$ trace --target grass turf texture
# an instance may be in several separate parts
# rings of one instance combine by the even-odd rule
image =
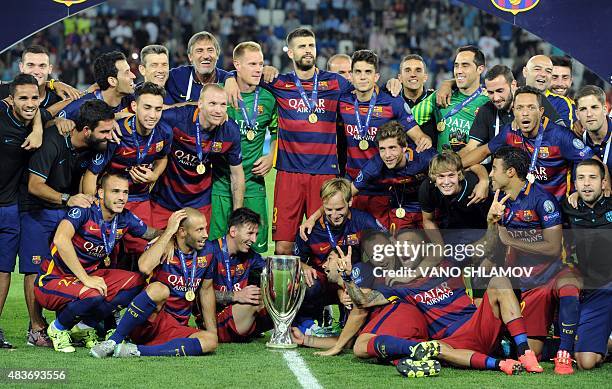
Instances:
[[[298,381],[287,366],[281,352],[267,350],[263,338],[247,344],[221,344],[214,355],[202,357],[174,358],[152,357],[148,358],[99,360],[89,356],[88,350],[79,347],[74,354],[61,354],[50,349],[25,346],[28,317],[23,297],[23,277],[18,274],[13,274],[10,292],[0,320],[0,326],[5,330],[6,338],[18,348],[12,351],[0,349],[0,368],[5,374],[7,369],[67,369],[67,386],[76,388],[89,387],[115,387],[148,388],[152,387],[201,386],[212,388],[253,388],[257,387],[276,388],[299,387]],[[602,368],[589,372],[578,372],[572,376],[555,376],[552,363],[544,363],[545,373],[536,375],[507,376],[500,372],[462,370],[443,367],[439,377],[416,379],[407,379],[400,376],[393,366],[382,365],[358,360],[348,351],[337,357],[319,357],[314,355],[314,349],[299,348],[299,352],[320,384],[325,387],[372,388],[409,386],[413,387],[496,388],[514,388],[518,386],[599,388],[606,387],[612,379],[612,364],[607,364]],[[273,173],[267,177],[269,182],[268,193],[271,208]],[[19,386],[2,378],[0,382],[1,387]],[[52,313],[45,313],[49,319],[54,317]],[[51,385],[46,383],[36,386],[41,387]]]

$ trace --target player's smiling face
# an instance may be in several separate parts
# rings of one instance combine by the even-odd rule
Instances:
[[[129,187],[129,183],[127,179],[115,176],[109,176],[106,180],[103,187],[99,189],[98,194],[105,208],[114,214],[117,214],[122,212],[128,200]]]
[[[300,70],[305,71],[312,69],[315,65],[316,59],[316,49],[315,38],[311,37],[296,37],[291,40],[288,51],[288,56],[293,61],[296,68]]]
[[[214,43],[208,39],[201,39],[194,44],[191,51],[188,55],[189,60],[198,74],[206,76],[212,74],[215,69],[219,54],[216,49]]]
[[[492,167],[491,171],[489,175],[491,183],[492,188],[494,191],[498,190],[506,191],[509,181],[509,177],[507,173],[508,169],[505,168],[503,159],[498,158],[493,160]]]
[[[428,76],[425,69],[425,65],[419,60],[414,59],[410,59],[403,62],[398,77],[402,84],[404,88],[415,91],[420,91],[428,78]]]
[[[327,221],[333,226],[337,227],[343,225],[347,219],[349,211],[349,203],[346,202],[341,192],[338,192],[323,202],[324,214]]]
[[[577,100],[577,115],[582,125],[587,131],[596,132],[600,130],[606,121],[606,114],[607,110],[606,106],[599,101],[594,95],[588,95]]]
[[[207,226],[207,222],[205,216],[201,215],[194,215],[190,216],[179,230],[180,233],[182,228],[185,238],[185,244],[192,249],[197,250],[201,250],[204,246],[208,237],[206,230]]]
[[[25,53],[23,60],[19,64],[19,68],[21,73],[29,74],[33,76],[37,79],[39,86],[43,85],[47,80],[52,71],[52,66],[50,63],[48,55],[41,53]]]
[[[477,67],[474,61],[475,57],[474,53],[470,51],[464,51],[457,54],[454,63],[454,69],[453,71],[457,86],[460,89],[464,89],[472,87],[480,81],[480,76],[485,66],[479,66]]]
[[[512,94],[512,88],[503,75],[500,75],[492,80],[485,80],[485,85],[488,96],[498,110],[509,111],[513,99]],[[516,81],[513,81],[513,86],[516,86]]]
[[[585,165],[587,166],[580,166],[576,168],[576,180],[575,178],[576,189],[581,199],[586,203],[592,204],[602,196],[603,180],[599,168],[596,166]]]
[[[553,66],[551,78],[551,86],[550,88],[552,92],[566,97],[570,89],[573,81],[571,71],[569,67],[561,66]]]
[[[165,53],[158,54],[154,53],[146,55],[143,60],[143,64],[139,65],[139,71],[143,76],[145,81],[154,83],[160,86],[164,87],[169,75],[169,62],[168,57]]]
[[[134,80],[136,77],[132,72],[129,65],[126,60],[120,60],[115,63],[117,69],[116,86],[117,92],[122,95],[128,95],[134,93]]]
[[[152,130],[157,124],[162,116],[163,104],[163,100],[162,96],[150,94],[144,94],[138,97],[137,101],[132,103],[132,105],[136,104],[136,116],[141,126],[148,130]]]
[[[225,91],[214,88],[208,88],[201,96],[198,102],[198,107],[201,113],[201,118],[200,118],[202,126],[207,130],[220,125],[226,120],[227,116],[226,112],[227,110],[227,95]]]
[[[259,84],[263,72],[264,64],[264,60],[262,52],[258,50],[246,50],[238,59],[233,62],[237,71],[237,76],[245,83],[250,86],[254,86]]]
[[[377,72],[374,65],[363,61],[358,61],[353,64],[352,75],[352,81],[354,86],[357,91],[362,92],[367,92],[373,90],[380,76]]]
[[[17,85],[13,96],[8,98],[10,103],[11,102],[13,114],[21,121],[25,123],[31,121],[34,117],[39,107],[40,100],[38,87],[32,84],[27,85]]]
[[[322,267],[326,275],[329,282],[333,283],[337,283],[339,278],[338,255],[335,250],[331,250],[331,251],[327,258],[327,261],[322,264]]]
[[[238,226],[234,226],[230,227],[229,233],[232,238],[235,241],[238,252],[247,253],[252,246],[256,242],[259,226],[251,223],[246,223]]]
[[[436,174],[435,184],[442,194],[446,196],[451,196],[459,193],[461,188],[459,184],[460,180],[460,172],[454,170],[443,172]]]
[[[514,121],[524,136],[533,137],[539,127],[544,108],[539,106],[538,98],[535,94],[529,93],[521,93],[516,96],[513,109],[515,118]]]
[[[551,60],[546,56],[538,55],[531,58],[522,71],[526,81],[526,85],[534,87],[544,93],[550,86],[552,76],[553,66]]]
[[[392,138],[383,139],[379,141],[379,154],[384,163],[388,169],[393,169],[399,166],[405,158],[406,147],[402,147],[398,142],[397,138],[394,137]]]

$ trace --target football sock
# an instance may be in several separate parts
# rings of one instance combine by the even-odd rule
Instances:
[[[138,294],[128,306],[126,311],[119,322],[116,330],[109,339],[115,341],[117,344],[123,341],[130,333],[133,329],[142,324],[144,324],[149,317],[154,312],[157,305],[148,295],[145,290]]]
[[[579,289],[573,285],[564,285],[559,290],[559,304],[560,344],[559,349],[567,351],[571,353],[573,352],[576,327],[579,319]]]
[[[517,347],[517,353],[519,356],[524,355],[525,351],[529,349],[528,342],[527,333],[523,318],[519,317],[510,321],[511,322],[506,323],[506,326],[515,343]]]
[[[484,354],[479,353],[475,352],[470,359],[470,367],[475,369],[484,370],[499,370],[500,360],[495,358],[490,357]]]
[[[152,346],[137,346],[141,356],[198,356],[203,354],[199,339],[194,338],[177,338],[179,339],[174,339],[164,344]]]
[[[90,315],[97,310],[98,306],[103,302],[104,297],[100,295],[92,297],[88,297],[80,300],[76,300],[69,303],[57,314],[56,321],[56,328],[61,330],[70,329],[80,321],[81,317],[85,317]]]
[[[395,359],[409,356],[411,353],[410,347],[418,344],[420,342],[416,341],[408,340],[388,335],[379,335],[369,340],[367,347],[367,352],[369,356],[385,359]]]

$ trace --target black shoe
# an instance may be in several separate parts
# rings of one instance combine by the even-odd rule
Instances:
[[[0,327],[0,349],[14,349],[14,346],[5,339],[3,330]]]

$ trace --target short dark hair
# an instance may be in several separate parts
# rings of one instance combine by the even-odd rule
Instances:
[[[529,171],[530,161],[530,155],[523,149],[510,146],[503,146],[494,153],[493,160],[498,159],[502,160],[505,169],[514,168],[518,177],[524,181]]]
[[[415,54],[408,54],[401,59],[400,66],[400,72],[403,65],[403,63],[409,60],[417,60],[421,62],[422,62],[424,69],[425,72],[427,72],[427,66],[424,60],[421,55]]]
[[[101,100],[95,99],[85,101],[80,108],[78,117],[76,121],[76,129],[80,132],[86,127],[90,128],[93,131],[98,126],[100,121],[113,120],[115,118],[113,110],[108,104]]]
[[[554,66],[563,67],[567,67],[570,69],[570,73],[573,69],[573,67],[571,58],[567,56],[551,56],[550,58],[553,65]]]
[[[141,64],[145,65],[146,61],[146,56],[153,54],[164,54],[169,57],[169,52],[167,48],[165,46],[161,45],[153,44],[155,45],[148,45],[143,48],[142,49],[140,53],[140,58]]]
[[[584,166],[594,166],[598,168],[599,170],[601,179],[605,179],[605,167],[603,163],[601,161],[594,159],[590,158],[592,159],[586,159],[581,161],[581,162],[576,165],[576,172],[579,167]],[[575,173],[575,179],[578,177]]]
[[[108,77],[112,77],[117,78],[118,70],[115,63],[122,60],[127,60],[124,54],[118,51],[113,51],[111,52],[105,53],[96,58],[93,65],[94,74],[94,78],[100,89],[101,90],[106,90],[111,86],[108,82]]]
[[[606,105],[606,96],[604,91],[600,87],[593,85],[586,85],[579,90],[574,97],[574,101],[576,102],[576,106],[579,106],[579,100],[584,97],[592,95],[597,98],[597,99],[602,105]]]
[[[307,28],[301,27],[295,29],[288,34],[286,38],[286,42],[288,46],[290,45],[292,40],[299,37],[309,37],[316,38],[315,33],[311,30]]]
[[[522,86],[518,88],[515,92],[514,97],[514,101],[516,101],[517,96],[521,94],[531,94],[536,95],[539,106],[539,107],[543,107],[544,102],[544,98],[545,98],[541,91],[535,88],[536,87],[529,86],[525,85],[527,86]]]
[[[150,94],[158,96],[165,98],[166,94],[164,87],[163,87],[151,82],[144,82],[135,89],[135,98],[137,101],[139,97],[145,94]]]
[[[400,146],[405,147],[407,146],[407,136],[404,128],[399,122],[395,121],[389,121],[378,128],[376,136],[376,140],[379,144],[381,140],[396,138]]]
[[[50,57],[49,52],[44,46],[38,45],[32,45],[28,47],[22,52],[21,58],[21,62],[23,63],[25,59],[25,55],[29,53],[34,54],[44,54],[48,56],[46,57]]]
[[[352,70],[354,67],[356,62],[365,62],[374,66],[376,73],[379,69],[379,59],[377,55],[373,51],[369,50],[358,50],[353,53],[351,60],[352,61],[351,68]]]
[[[508,84],[511,84],[515,79],[511,69],[505,65],[498,64],[489,69],[485,75],[484,80],[491,81],[500,76],[504,77]]]
[[[108,180],[110,177],[114,177],[119,178],[125,180],[129,182],[130,178],[129,177],[125,172],[115,171],[107,171],[99,178],[98,182],[98,186],[99,188],[103,188],[105,184]]]
[[[261,225],[261,216],[249,208],[243,207],[235,210],[231,213],[229,219],[228,224],[228,228],[234,226],[238,227],[238,226],[246,224]]]
[[[35,77],[29,74],[19,73],[9,85],[9,92],[10,96],[14,96],[16,91],[17,86],[22,85],[35,85],[38,92],[38,83]]]
[[[472,52],[474,55],[474,63],[475,63],[477,67],[486,65],[485,64],[485,58],[484,53],[477,47],[472,45],[469,45],[460,47],[456,50],[455,58],[456,60],[457,55],[462,52]]]

